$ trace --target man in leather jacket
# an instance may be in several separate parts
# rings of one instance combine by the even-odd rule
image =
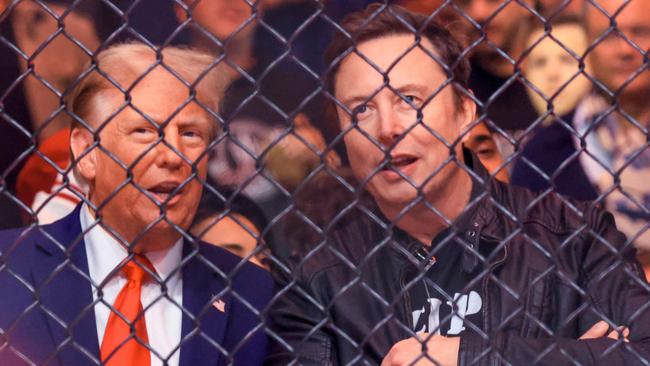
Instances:
[[[272,347],[267,364],[351,365],[356,364],[408,365],[529,365],[630,365],[650,363],[650,290],[634,259],[634,250],[616,228],[612,215],[592,204],[567,201],[553,194],[537,195],[496,181],[461,143],[476,122],[476,106],[466,85],[469,68],[460,47],[447,31],[424,18],[395,7],[372,5],[364,11],[350,16],[341,24],[346,31],[336,35],[326,56],[330,64],[328,91],[336,98],[337,117],[351,166],[363,189],[371,193],[377,208],[360,208],[362,214],[331,233],[325,227],[321,244],[292,258],[288,266],[277,269],[278,295],[270,313]]]

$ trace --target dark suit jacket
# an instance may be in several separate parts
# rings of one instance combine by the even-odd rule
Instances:
[[[99,365],[99,350],[88,266],[78,207],[72,214],[53,224],[0,232],[0,365],[39,364],[68,366]],[[272,296],[272,279],[266,271],[220,248],[204,243],[196,245],[186,241],[183,250],[182,274],[183,280],[183,311],[180,362],[180,366],[219,365],[223,364],[250,365],[261,364],[267,350],[267,339],[263,326],[262,312]],[[218,311],[212,304],[217,298],[225,301],[225,312]]]

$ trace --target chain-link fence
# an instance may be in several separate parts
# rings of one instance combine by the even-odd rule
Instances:
[[[650,2],[643,0],[440,0],[425,1],[311,0],[0,0],[0,228],[0,291],[0,365],[197,365],[201,364],[448,365],[650,365],[650,192],[649,105]]]

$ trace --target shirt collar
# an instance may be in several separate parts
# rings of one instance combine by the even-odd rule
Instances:
[[[84,203],[80,213],[80,218],[89,264],[89,274],[92,280],[99,285],[107,278],[111,273],[128,255],[128,250],[95,219],[88,206]],[[162,250],[151,251],[144,254],[151,263],[162,280],[165,281],[171,276],[177,278],[181,272],[174,272],[178,267],[182,258],[182,238],[170,247]]]

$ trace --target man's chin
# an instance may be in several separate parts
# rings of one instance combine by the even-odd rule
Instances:
[[[164,232],[169,232],[171,231],[177,233],[188,230],[190,224],[187,219],[188,215],[182,215],[176,212],[167,211],[164,215],[158,216],[154,219],[150,221],[150,225],[154,225],[151,230],[154,230]]]
[[[174,232],[177,233],[182,229],[189,227],[186,215],[182,215],[174,210],[167,210],[162,213],[158,211],[154,212],[149,212],[135,218],[133,222],[137,222],[141,232],[145,232],[153,234]]]
[[[387,186],[377,187],[376,190],[371,191],[371,194],[380,205],[401,206],[406,206],[418,198],[416,189],[406,182],[402,182],[404,184]]]
[[[150,221],[145,230],[143,229],[142,233],[137,240],[136,246],[139,250],[144,252],[151,251],[162,250],[171,247],[182,235],[183,227],[172,221],[171,223],[165,220],[154,223]]]

